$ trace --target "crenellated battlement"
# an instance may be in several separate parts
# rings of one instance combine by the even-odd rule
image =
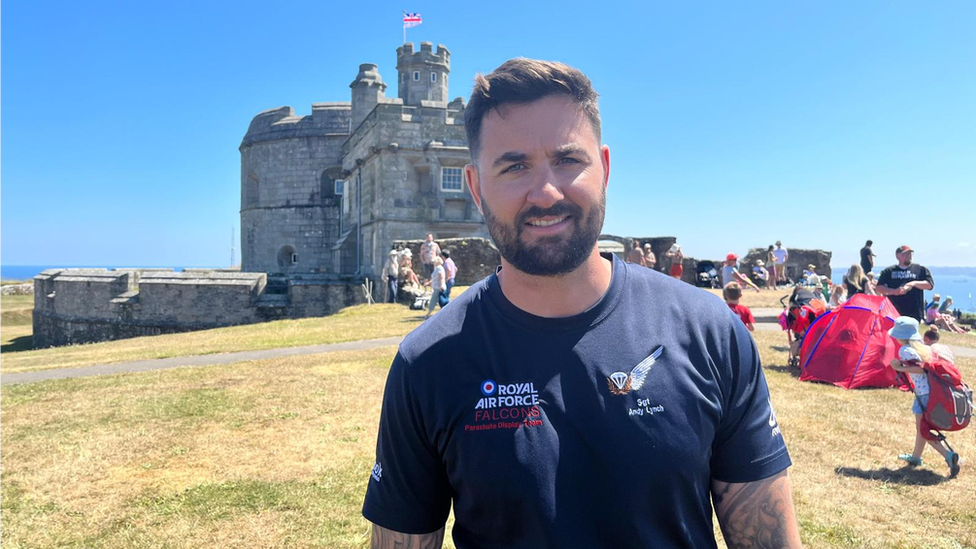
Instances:
[[[438,44],[435,52],[432,42],[421,42],[419,51],[415,51],[413,43],[408,42],[397,48],[397,67],[399,71],[401,65],[428,64],[442,65],[449,70],[450,64],[450,51],[443,44]]]

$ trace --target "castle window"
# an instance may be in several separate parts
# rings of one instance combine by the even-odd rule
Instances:
[[[296,253],[292,253],[291,256],[291,262],[293,265],[298,263],[298,254]]]
[[[437,80],[437,73],[435,72],[431,72],[431,82],[436,82]]]
[[[419,81],[420,79],[420,72],[418,71],[414,71],[413,74],[413,80],[415,81]]]
[[[335,180],[334,185],[334,194],[340,196],[344,194],[343,189],[344,191],[344,180],[339,179],[341,180]]]
[[[447,192],[463,192],[463,183],[462,168],[444,167],[441,170],[441,190]]]

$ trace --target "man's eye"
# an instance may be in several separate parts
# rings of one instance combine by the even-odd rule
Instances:
[[[507,167],[504,171],[503,169],[502,173],[507,173],[519,171],[525,169],[525,165],[521,163],[517,163]]]
[[[558,160],[558,163],[579,163],[581,162],[577,159],[570,157],[563,157]]]

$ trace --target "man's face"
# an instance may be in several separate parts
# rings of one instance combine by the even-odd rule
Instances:
[[[432,242],[433,239],[432,234],[428,234],[426,237],[426,242]]]
[[[539,276],[556,276],[576,270],[592,253],[604,222],[609,163],[609,148],[600,144],[587,118],[570,99],[554,95],[526,104],[507,104],[485,116],[481,130],[481,147],[474,165],[465,166],[465,174],[469,189],[485,219],[490,233],[504,260],[521,272]]]
[[[896,258],[898,259],[900,265],[905,266],[911,265],[913,258],[913,250],[909,250],[896,254]]]

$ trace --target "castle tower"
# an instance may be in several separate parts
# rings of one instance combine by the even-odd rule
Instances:
[[[433,52],[433,44],[429,42],[421,42],[421,48],[419,52],[414,52],[414,43],[407,43],[397,49],[398,91],[398,96],[406,106],[421,106],[421,101],[432,101],[446,104],[448,100],[448,75],[450,71],[450,53],[444,45],[437,45],[437,52]]]
[[[352,129],[355,130],[363,120],[385,97],[385,90],[387,86],[382,80],[375,64],[360,64],[359,72],[355,80],[350,84],[351,92],[352,118]]]

